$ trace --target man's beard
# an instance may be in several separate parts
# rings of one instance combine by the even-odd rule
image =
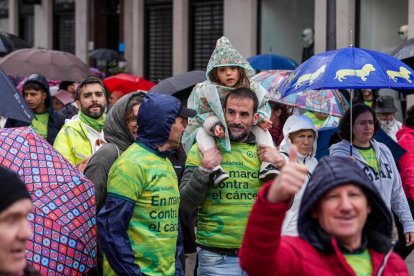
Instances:
[[[392,126],[394,125],[395,121],[394,119],[390,121],[387,121],[379,119],[379,121],[381,128],[393,127]]]
[[[104,113],[105,109],[102,105],[96,104],[98,105],[93,105],[93,107],[95,107],[99,106],[99,111],[97,112],[91,112],[90,109],[92,106],[91,107],[87,108],[81,107],[81,111],[86,115],[94,119],[99,119],[102,115]]]
[[[243,125],[230,123],[231,124],[228,124],[229,137],[231,141],[236,142],[240,142],[245,140],[249,135],[251,131],[252,127],[252,125],[246,129],[245,130],[245,131],[239,134],[236,134],[232,133],[231,128],[231,127],[235,128],[244,129]]]

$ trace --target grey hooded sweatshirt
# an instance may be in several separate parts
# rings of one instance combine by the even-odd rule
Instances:
[[[376,172],[359,153],[357,149],[353,145],[352,153],[352,157],[358,165],[367,175],[377,188],[388,208],[392,210],[398,217],[404,229],[404,233],[410,232],[414,232],[414,223],[406,197],[403,190],[400,176],[393,157],[387,146],[372,139],[370,143],[374,149],[380,169],[380,173]],[[330,147],[330,156],[350,156],[350,142],[346,140],[342,140],[342,141]]]
[[[121,153],[127,149],[131,144],[135,142],[135,138],[131,134],[124,120],[128,103],[136,98],[142,100],[145,94],[142,92],[135,92],[126,95],[117,101],[115,105],[110,110],[106,118],[104,128],[104,137],[107,144],[104,145],[92,156],[84,173],[87,178],[91,180],[95,187],[96,202],[97,206],[97,211],[101,209],[105,203],[107,191],[107,183],[109,171],[112,165]]]

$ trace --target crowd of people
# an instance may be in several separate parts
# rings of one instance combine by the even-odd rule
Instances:
[[[250,79],[256,73],[243,56],[234,48],[225,36],[218,40],[206,70],[207,80],[194,86],[186,106],[176,97],[156,92],[132,92],[122,96],[115,93],[108,103],[108,95],[101,79],[90,76],[80,82],[64,81],[53,94],[45,77],[39,74],[28,76],[22,87],[22,96],[35,115],[30,124],[7,118],[0,119],[3,128],[30,126],[94,184],[96,203],[96,227],[98,234],[98,265],[91,275],[257,275],[409,275],[404,260],[414,248],[414,156],[414,107],[409,108],[404,124],[396,121],[394,99],[371,90],[360,90],[351,108],[341,118],[337,118],[339,142],[330,146],[330,155],[318,161],[317,154],[318,129],[324,127],[329,117],[319,112],[297,111],[292,116],[292,110],[271,97],[259,83]],[[0,274],[33,275],[37,273],[25,262],[25,243],[33,235],[25,216],[33,210],[30,195],[25,188],[23,180],[13,173],[0,167]],[[381,128],[407,152],[396,161],[390,149],[375,139],[374,134]],[[398,232],[398,241],[392,241],[392,231],[394,223]],[[195,253],[197,257],[195,264],[190,260]]]

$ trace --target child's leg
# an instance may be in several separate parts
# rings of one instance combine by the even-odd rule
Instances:
[[[256,141],[258,145],[263,145],[275,148],[270,132],[264,130],[258,126],[253,126],[252,131],[256,137]],[[267,180],[275,177],[279,172],[279,171],[273,164],[263,161],[260,167],[259,178],[263,180]]]
[[[200,146],[203,150],[208,150],[212,148],[216,147],[216,145],[215,138],[207,133],[204,129],[204,128],[200,127],[197,133],[196,138],[199,150],[200,150]],[[220,165],[219,165],[212,169],[211,177],[212,177],[215,184],[217,184],[224,180],[228,179],[229,175],[224,171]]]
[[[275,148],[273,141],[273,140],[269,131],[266,131],[261,128],[258,126],[254,126],[252,129],[253,134],[255,135],[257,144],[260,145],[271,146],[269,147]]]
[[[215,138],[207,133],[204,129],[203,127],[200,127],[197,132],[196,139],[198,146],[199,149],[201,145],[202,149],[203,147],[203,150],[208,150],[215,147],[216,145]]]

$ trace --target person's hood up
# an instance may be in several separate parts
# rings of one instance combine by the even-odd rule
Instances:
[[[318,136],[318,132],[316,128],[312,122],[307,116],[301,115],[291,115],[286,121],[283,127],[283,132],[284,138],[280,145],[280,150],[284,152],[289,153],[290,149],[292,145],[292,142],[289,136],[292,133],[302,130],[313,130],[315,133],[317,139]],[[316,152],[317,148],[317,140],[315,138],[313,145],[313,150],[309,157],[315,157]],[[300,157],[304,157],[302,156],[299,154]]]
[[[195,110],[190,109],[183,107],[180,101],[176,98],[172,96],[155,92],[151,92],[146,94],[140,108],[137,116],[138,132],[137,142],[141,143],[158,152],[158,147],[163,146],[168,140],[172,124],[173,124],[177,116],[187,117],[186,118],[195,116],[196,114]]]
[[[210,80],[208,75],[213,69],[217,67],[228,66],[238,66],[244,68],[247,76],[251,77],[255,75],[255,71],[245,58],[233,47],[228,38],[224,37],[224,36],[217,40],[216,46],[210,58],[207,68],[206,73],[206,77]]]
[[[26,85],[30,83],[35,83],[41,86],[47,93],[47,97],[45,100],[46,107],[48,108],[52,106],[51,103],[51,98],[49,86],[48,82],[44,76],[39,74],[31,74],[26,80],[23,85],[23,92],[24,90]]]
[[[103,128],[105,140],[109,143],[114,143],[121,151],[125,151],[135,140],[135,139],[131,134],[124,120],[127,107],[130,102],[134,99],[143,99],[145,94],[142,92],[134,92],[126,95],[118,100],[112,107],[108,113],[106,117],[104,128]]]
[[[303,195],[299,212],[298,225],[299,236],[308,242],[317,249],[328,253],[332,252],[331,238],[320,226],[317,220],[312,216],[312,212],[324,194],[336,187],[346,184],[352,183],[362,188],[370,203],[372,212],[368,215],[364,230],[365,236],[368,240],[368,246],[377,251],[383,253],[387,252],[391,247],[392,220],[390,212],[383,200],[377,189],[360,167],[355,162],[352,158],[346,157],[330,156],[322,158],[316,167]]]
[[[396,136],[398,140],[403,136],[403,135],[408,134],[414,135],[414,129],[413,127],[409,127],[403,124],[401,129],[397,131]]]

